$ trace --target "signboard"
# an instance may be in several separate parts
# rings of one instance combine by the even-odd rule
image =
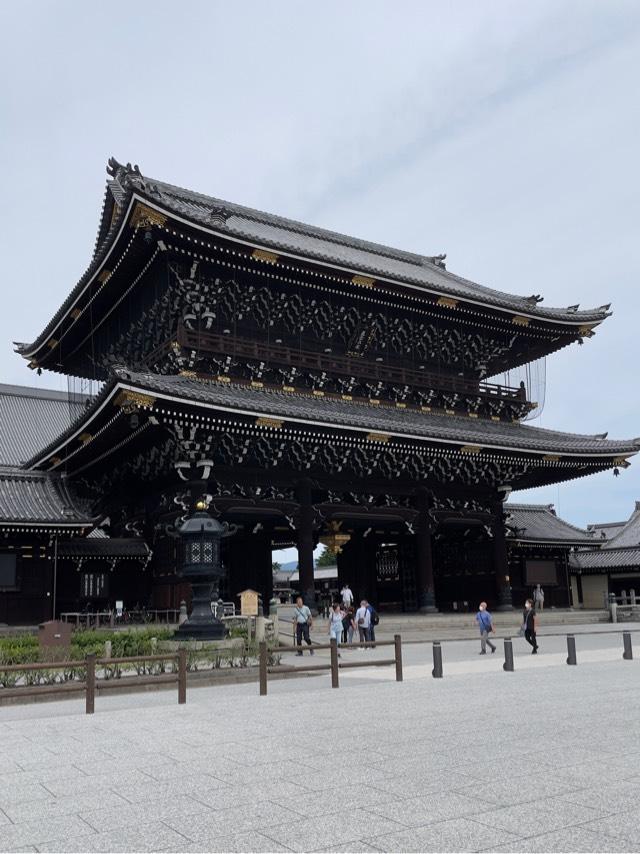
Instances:
[[[260,598],[259,594],[255,591],[251,589],[247,589],[239,594],[241,602],[241,616],[258,616],[259,612]]]

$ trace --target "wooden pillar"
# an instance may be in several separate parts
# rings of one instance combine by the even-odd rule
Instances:
[[[361,554],[359,560],[359,564],[361,568],[361,589],[360,598],[365,598],[377,608],[378,604],[377,581],[377,559],[378,543],[376,538],[372,533],[366,537],[361,537]]]
[[[417,491],[417,501],[418,515],[415,525],[415,573],[418,608],[421,613],[437,613],[435,598],[432,551],[432,521],[429,515],[429,508],[428,493],[424,488]]]
[[[257,579],[258,585],[256,588],[262,597],[263,609],[264,616],[269,616],[269,603],[273,596],[273,578],[272,563],[271,532],[266,532],[262,531],[251,535],[255,542],[255,556],[257,568]]]
[[[312,502],[311,483],[308,479],[297,482],[296,490],[299,506],[297,534],[298,563],[301,594],[305,603],[312,611],[317,612],[317,607],[314,580],[314,535],[313,528],[314,516]]]
[[[497,604],[497,611],[508,611],[513,609],[512,595],[508,561],[508,554],[505,533],[503,501],[499,499],[494,504],[494,518],[491,526],[493,537],[493,551],[494,571],[496,582]]]

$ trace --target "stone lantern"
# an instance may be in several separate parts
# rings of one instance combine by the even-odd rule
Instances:
[[[191,583],[192,591],[192,611],[188,619],[180,625],[176,633],[178,639],[214,640],[225,638],[225,625],[212,614],[211,602],[217,599],[220,581],[224,574],[221,559],[221,539],[235,532],[211,517],[206,511],[204,502],[198,502],[196,511],[180,528],[183,550],[183,561],[180,575]]]

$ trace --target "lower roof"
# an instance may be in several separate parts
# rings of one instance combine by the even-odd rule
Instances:
[[[116,538],[104,537],[96,538],[89,537],[85,538],[76,538],[60,543],[58,549],[58,556],[64,558],[84,558],[88,559],[105,558],[148,558],[151,554],[150,548],[143,539],[134,537],[130,538]]]
[[[87,509],[80,505],[70,493],[65,483],[59,476],[9,467],[0,467],[0,527],[46,527],[66,529],[90,528],[94,524]]]
[[[168,405],[180,403],[217,411],[224,415],[252,416],[279,419],[292,425],[297,424],[365,433],[374,432],[390,437],[430,441],[457,446],[468,446],[474,450],[506,451],[608,460],[634,455],[640,448],[640,439],[622,440],[609,440],[600,435],[581,435],[533,427],[529,425],[453,415],[445,415],[371,402],[340,399],[333,397],[204,380],[185,376],[165,376],[131,371],[120,368],[93,403],[75,423],[41,453],[35,454],[28,465],[38,465],[64,445],[68,439],[93,431],[92,422],[98,423],[106,404],[122,390],[151,395],[156,409],[164,402]]]
[[[569,565],[572,572],[577,573],[583,572],[588,573],[606,572],[620,568],[634,568],[640,570],[640,547],[628,547],[630,548],[589,550],[580,550],[575,552],[570,556]]]
[[[84,411],[88,399],[78,395],[49,389],[5,384],[0,384],[0,466],[18,466],[30,459],[39,450],[46,446],[72,424]]]
[[[546,543],[555,543],[567,545],[582,545],[593,542],[594,538],[591,532],[577,527],[567,522],[556,515],[553,504],[544,505],[526,504],[519,504],[508,502],[505,506],[505,511],[508,515],[507,520],[507,527],[512,530],[514,536],[519,542]]]

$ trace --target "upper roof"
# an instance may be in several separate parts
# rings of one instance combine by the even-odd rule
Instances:
[[[505,510],[508,514],[507,526],[512,529],[517,540],[523,542],[534,542],[574,544],[593,543],[593,535],[588,531],[575,526],[557,516],[553,504],[544,505],[524,504],[517,504],[508,502],[505,506]]]
[[[25,527],[92,528],[93,522],[87,509],[80,504],[70,493],[64,480],[58,476],[39,472],[28,472],[20,469],[8,467],[0,467],[0,526]]]
[[[17,466],[27,461],[73,423],[85,408],[86,401],[83,397],[53,390],[5,384],[0,384],[0,466]]]
[[[137,166],[123,165],[111,158],[107,169],[113,177],[108,183],[94,255],[89,268],[42,333],[32,344],[18,344],[18,351],[29,359],[49,337],[94,277],[98,275],[110,249],[120,232],[136,199],[211,234],[216,234],[260,248],[329,265],[355,275],[362,274],[406,286],[412,290],[459,299],[524,317],[567,324],[575,330],[584,325],[595,326],[608,316],[609,304],[581,311],[575,306],[560,308],[540,306],[540,295],[520,296],[488,288],[444,269],[443,256],[429,256],[409,252],[338,233],[185,189],[156,179],[143,176]]]

